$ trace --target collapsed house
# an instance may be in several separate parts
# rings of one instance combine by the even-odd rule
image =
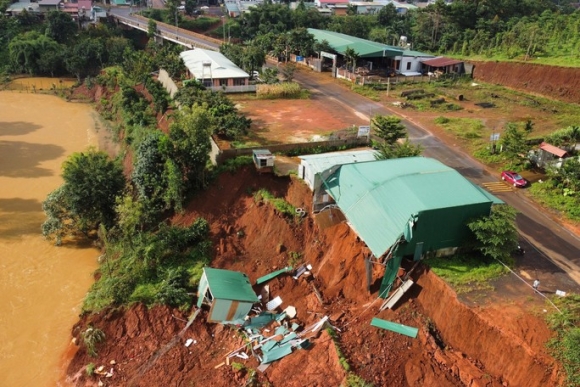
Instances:
[[[317,208],[323,208],[320,214],[334,207],[339,209],[350,226],[371,251],[375,259],[387,265],[379,294],[383,298],[387,295],[395,279],[403,257],[410,256],[418,262],[426,253],[439,254],[454,252],[471,234],[466,224],[472,219],[490,214],[492,204],[502,204],[502,201],[463,177],[455,170],[434,159],[423,157],[404,158],[338,165],[317,173],[323,183],[315,189],[314,196]]]
[[[199,308],[204,304],[210,305],[210,309],[207,321],[225,323],[231,322],[245,318],[255,303],[260,302],[256,294],[255,294],[248,278],[245,274],[232,271],[205,267],[198,288],[198,298],[197,307]]]

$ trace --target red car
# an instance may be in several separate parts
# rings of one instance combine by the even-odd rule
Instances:
[[[516,172],[512,171],[503,171],[501,174],[501,179],[511,184],[515,187],[524,187],[527,185],[527,181],[520,175]]]

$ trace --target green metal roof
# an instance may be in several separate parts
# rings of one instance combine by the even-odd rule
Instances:
[[[345,215],[351,226],[364,241],[376,257],[380,257],[405,234],[405,230],[416,221],[422,212],[439,209],[458,208],[478,204],[502,202],[498,199],[492,200],[493,195],[485,193],[453,169],[433,159],[422,157],[404,158],[343,165],[324,182],[327,190]]]
[[[308,32],[313,35],[316,41],[320,42],[326,40],[333,49],[340,54],[344,54],[347,48],[351,48],[356,52],[357,52],[360,58],[387,57],[393,57],[402,55],[403,50],[397,47],[392,46],[355,37],[335,32],[310,28],[308,28]]]
[[[413,338],[417,338],[416,337],[418,333],[418,328],[408,326],[381,319],[375,317],[372,320],[370,325],[373,326],[405,335]]]
[[[245,274],[238,272],[212,268],[203,268],[213,298],[227,300],[252,302],[254,303],[259,301],[258,298],[254,292],[248,278]]]

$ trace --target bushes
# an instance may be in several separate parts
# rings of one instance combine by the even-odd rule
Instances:
[[[100,278],[92,287],[83,306],[84,311],[98,311],[109,305],[125,305],[135,302],[142,302],[148,305],[165,304],[177,307],[188,306],[193,299],[187,294],[193,292],[200,279],[203,266],[210,262],[211,243],[208,239],[209,225],[204,219],[198,218],[190,227],[162,225],[157,232],[146,232],[137,234],[130,242],[122,240],[110,241],[106,247],[106,260],[100,270]]]
[[[286,83],[272,84],[265,84],[257,85],[256,94],[258,98],[267,99],[290,98],[300,98],[302,94],[301,88],[299,84],[294,82],[284,82]]]

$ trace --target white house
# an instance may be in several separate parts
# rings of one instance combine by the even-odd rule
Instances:
[[[249,74],[242,70],[221,53],[214,51],[201,49],[197,49],[180,52],[180,56],[186,67],[191,78],[197,80],[207,87],[215,90],[232,91],[250,91],[243,88],[249,86]]]

